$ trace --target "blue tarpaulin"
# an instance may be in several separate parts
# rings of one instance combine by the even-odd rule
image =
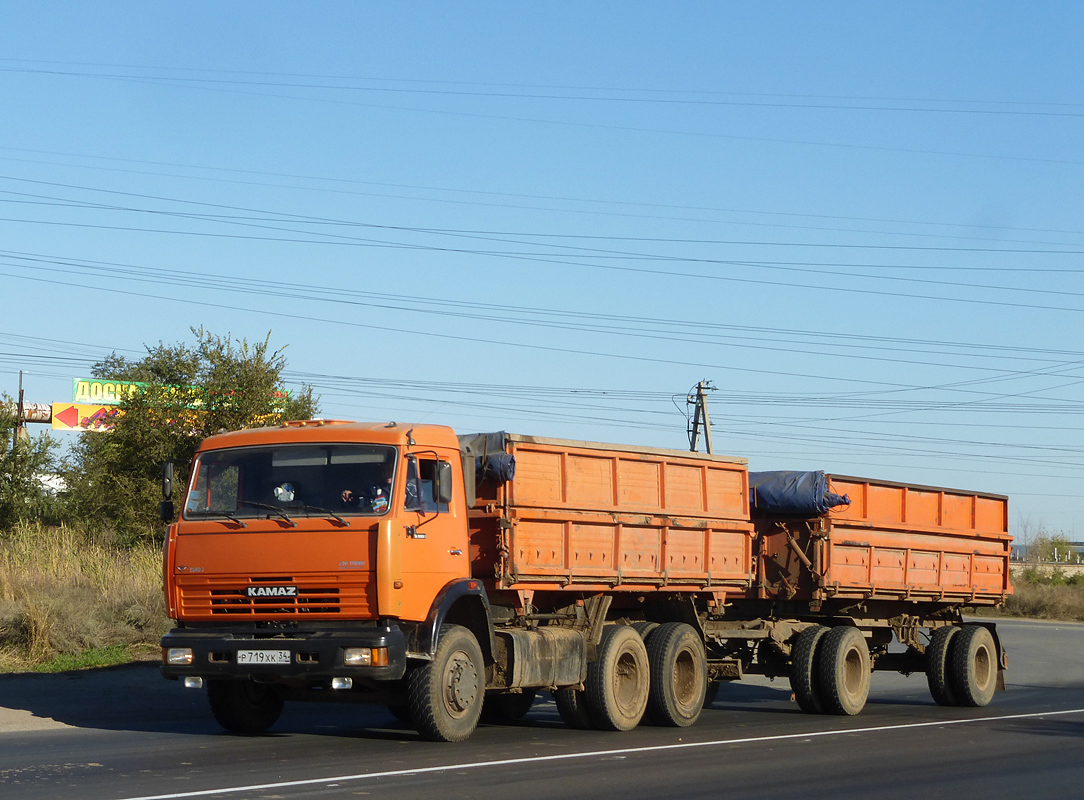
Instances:
[[[515,457],[505,452],[505,438],[506,434],[503,432],[462,435],[458,437],[462,453],[475,457],[476,479],[479,483],[489,477],[499,484],[513,479],[515,471]]]
[[[850,504],[849,497],[829,492],[827,475],[822,471],[767,471],[749,473],[750,499],[751,510],[789,514],[820,515],[835,507]]]

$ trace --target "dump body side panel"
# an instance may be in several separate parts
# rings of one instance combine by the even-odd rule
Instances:
[[[829,475],[832,492],[849,495],[852,504],[810,519],[773,515],[758,516],[755,523],[761,535],[759,597],[820,600],[832,598],[929,600],[985,605],[1000,604],[1012,591],[1008,571],[1011,538],[1008,533],[1007,499],[1002,496]]]
[[[634,589],[722,586],[747,587],[752,581],[752,528],[748,515],[748,481],[745,460],[648,448],[638,448],[507,435],[505,451],[515,457],[515,478],[498,485],[488,480],[479,485],[471,522],[471,550],[473,575],[491,579],[494,589],[608,587]]]

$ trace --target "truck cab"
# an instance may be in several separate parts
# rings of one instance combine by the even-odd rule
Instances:
[[[169,613],[177,626],[163,638],[163,674],[193,687],[207,686],[214,714],[225,727],[235,730],[261,729],[283,700],[346,689],[360,699],[397,705],[405,701],[396,693],[411,661],[423,664],[432,660],[442,626],[458,618],[475,625],[474,636],[489,647],[488,606],[483,588],[469,577],[469,555],[462,459],[455,434],[444,426],[341,422],[316,420],[209,437],[197,451],[178,520],[168,527],[163,574]],[[483,691],[479,674],[471,691]]]

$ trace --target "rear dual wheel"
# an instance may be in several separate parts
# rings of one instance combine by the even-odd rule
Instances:
[[[631,626],[614,624],[604,628],[597,650],[596,660],[588,664],[585,692],[586,705],[594,727],[604,730],[623,731],[632,729],[642,720],[647,707],[650,685],[650,670],[647,650],[640,636]]]
[[[807,713],[828,713],[842,715],[855,715],[861,711],[867,701],[871,675],[871,665],[868,647],[861,630],[850,626],[837,626],[832,628],[816,625],[805,629],[798,636],[792,648],[790,682],[800,708]]]
[[[707,687],[707,668],[705,648],[697,632],[687,623],[671,622],[661,625],[650,633],[647,644],[650,668],[650,686],[648,708],[649,717],[654,724],[675,727],[686,727],[694,724],[704,706]]]
[[[926,672],[931,695],[938,704],[977,707],[986,706],[991,701],[996,688],[998,667],[996,646],[989,630],[982,625],[966,625],[961,627],[943,627],[935,630],[926,649]]]
[[[986,627],[978,625],[968,625],[963,627],[952,643],[950,649],[950,681],[959,706],[985,707],[992,700],[996,687],[998,666],[995,643],[990,632]]]
[[[938,705],[947,706],[953,706],[957,704],[955,694],[950,684],[949,675],[949,659],[950,645],[960,629],[950,626],[935,629],[930,636],[930,641],[925,650],[927,681],[931,695]]]
[[[561,719],[571,728],[623,731],[635,727],[647,713],[654,724],[682,727],[694,724],[704,706],[707,687],[707,669],[705,648],[697,632],[689,624],[674,622],[660,624],[643,622],[630,625],[607,625],[596,650],[596,660],[589,664],[584,689],[566,688],[553,692]]]
[[[826,713],[841,715],[856,715],[864,708],[869,692],[871,676],[871,662],[867,643],[861,631],[850,626],[841,626],[830,629],[818,646],[817,659],[817,675],[821,701]]]

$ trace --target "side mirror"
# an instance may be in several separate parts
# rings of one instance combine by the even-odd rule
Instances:
[[[174,465],[173,461],[165,461],[162,466],[162,496],[165,501],[170,501],[172,497],[172,492],[174,472]]]
[[[442,461],[438,462],[436,491],[438,504],[447,504],[451,502],[453,485],[451,464],[448,462]]]

